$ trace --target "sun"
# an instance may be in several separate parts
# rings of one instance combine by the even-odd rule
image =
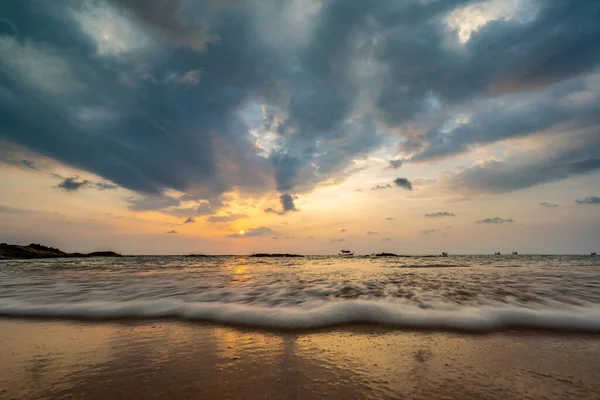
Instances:
[[[244,230],[240,230],[239,233],[240,235],[244,235],[245,233],[245,231]]]

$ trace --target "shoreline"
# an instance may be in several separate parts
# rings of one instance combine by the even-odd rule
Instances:
[[[247,398],[250,389],[254,398],[296,399],[340,398],[487,399],[536,398],[593,399],[600,390],[596,372],[600,369],[600,340],[597,335],[532,332],[509,332],[486,334],[461,334],[446,332],[397,331],[382,327],[358,325],[301,332],[279,332],[172,321],[81,322],[54,320],[0,319],[0,398],[53,398],[69,396],[77,398]]]

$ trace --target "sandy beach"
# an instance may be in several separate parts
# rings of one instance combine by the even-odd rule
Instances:
[[[260,331],[205,324],[165,321],[139,322],[127,321],[99,323],[47,320],[0,319],[0,399],[68,398],[83,399],[178,398],[225,399],[229,398],[274,399],[366,398],[391,399],[597,399],[600,389],[598,378],[600,342],[598,335],[560,334],[520,331],[480,335],[443,332],[401,331],[384,328],[356,326],[297,332]]]

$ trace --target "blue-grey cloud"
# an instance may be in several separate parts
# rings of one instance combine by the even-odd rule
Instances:
[[[412,184],[408,179],[404,178],[396,178],[394,181],[395,185],[399,187],[404,188],[408,190],[412,190]]]
[[[480,220],[476,221],[476,223],[481,224],[496,224],[511,223],[515,221],[512,219],[496,217],[492,217],[494,218],[487,218]]]
[[[497,193],[514,191],[534,186],[543,183],[547,183],[566,179],[600,170],[600,159],[597,155],[600,150],[600,136],[593,134],[580,136],[563,143],[553,143],[552,148],[536,153],[528,152],[499,161],[494,160],[481,163],[464,169],[455,174],[450,176],[447,183],[450,189],[479,193]]]
[[[401,159],[393,159],[388,161],[388,168],[391,169],[397,169],[401,167],[403,163],[403,160]]]
[[[559,207],[559,205],[555,203],[546,202],[542,202],[541,204],[540,202],[540,206],[547,208],[554,208]]]
[[[230,215],[215,216],[211,216],[207,218],[208,223],[209,222],[215,223],[226,222],[230,222],[235,221],[241,219],[247,218],[248,216],[244,214],[228,214]]]
[[[280,215],[284,215],[291,211],[298,211],[294,203],[295,197],[289,194],[282,194],[280,197],[280,201],[282,209],[278,210],[270,207],[264,210],[267,213],[272,213]]]
[[[579,204],[600,204],[600,197],[593,196],[589,196],[584,198],[575,200],[576,203]]]
[[[381,184],[379,184],[372,188],[372,190],[377,190],[393,188],[391,184],[387,184],[383,185]]]
[[[56,177],[62,179],[62,180],[56,187],[70,192],[74,192],[84,188],[94,188],[101,191],[108,190],[112,190],[117,189],[117,186],[109,183],[101,182],[93,182],[89,180],[85,179],[81,179],[77,176],[68,177],[64,178],[59,175],[53,174]]]
[[[433,161],[500,140],[547,132],[558,127],[589,128],[598,124],[599,103],[594,96],[587,101],[573,101],[578,93],[598,91],[583,78],[600,66],[600,54],[595,50],[600,37],[597,0],[533,1],[536,12],[527,18],[497,18],[477,29],[465,43],[458,43],[457,34],[445,22],[450,13],[477,0],[419,1],[374,0],[328,1],[298,27],[288,15],[293,0],[237,2],[225,8],[220,2],[113,0],[87,2],[36,3],[36,7],[0,6],[1,15],[18,29],[0,37],[0,139],[74,167],[146,196],[159,197],[173,190],[186,193],[187,200],[202,201],[234,190],[243,193],[303,193],[319,183],[341,175],[352,161],[383,145],[387,130],[400,132],[403,151],[412,162]],[[458,183],[484,191],[514,190],[598,170],[598,146],[582,146],[577,154],[566,148],[540,161],[531,158],[528,166],[509,164],[470,171],[456,177]],[[119,41],[98,37],[98,27],[126,28],[114,33]],[[403,128],[414,121],[424,132]],[[264,145],[261,135],[275,137],[272,144]]]
[[[449,212],[437,212],[433,213],[429,213],[424,215],[427,217],[437,218],[440,217],[452,217],[457,216],[453,213]]]
[[[91,182],[87,180],[81,180],[77,177],[67,177],[61,182],[57,185],[58,188],[63,189],[67,191],[76,191],[82,188],[86,187],[91,184]]]
[[[257,228],[252,228],[248,229],[244,234],[238,232],[228,235],[226,237],[233,238],[255,237],[256,237],[268,235],[273,233],[273,230],[267,227],[261,227]]]
[[[18,208],[2,205],[0,205],[0,213],[11,214],[22,214],[35,213],[35,211],[26,209]]]

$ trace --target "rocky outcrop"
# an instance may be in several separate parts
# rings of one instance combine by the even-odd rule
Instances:
[[[86,258],[95,257],[120,257],[120,254],[110,251],[100,251],[86,254],[80,253],[68,253],[64,252],[59,249],[38,244],[33,243],[27,246],[13,245],[5,243],[0,243],[0,259],[31,259],[54,258],[75,258],[82,257]]]

